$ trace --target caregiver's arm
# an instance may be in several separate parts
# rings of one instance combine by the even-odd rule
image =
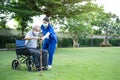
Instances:
[[[27,36],[23,39],[27,40],[36,39],[37,40],[41,38],[37,37],[33,37]]]
[[[49,38],[50,32],[49,33],[48,31],[46,35],[42,37],[42,40],[46,39],[44,38]]]

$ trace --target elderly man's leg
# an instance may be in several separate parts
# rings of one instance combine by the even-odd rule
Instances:
[[[40,57],[39,59],[40,55],[40,51],[36,49],[31,49],[33,48],[29,49],[29,50],[31,53],[34,59],[34,63],[37,68],[39,68],[40,64],[39,65],[40,61],[39,63]]]
[[[48,55],[47,57],[48,51],[46,50],[42,50],[42,59],[43,57],[42,62],[43,66],[46,67],[48,66]]]
[[[42,50],[42,64],[43,70],[47,70],[48,62],[48,55],[47,57],[48,51],[46,50]],[[40,56],[39,59],[39,64],[41,61],[40,60]],[[40,49],[36,49],[39,51],[40,51]],[[40,53],[41,55],[41,52]]]

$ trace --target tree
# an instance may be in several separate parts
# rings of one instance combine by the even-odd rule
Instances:
[[[30,17],[37,15],[38,13],[33,11],[33,10],[28,7],[24,1],[25,0],[21,1],[23,0],[19,0],[19,2],[15,2],[14,0],[12,1],[10,2],[12,3],[7,4],[4,6],[0,6],[1,10],[4,11],[6,10],[10,12],[8,13],[13,15],[10,17],[14,18],[17,22],[18,20],[18,25],[17,30],[21,30],[22,31],[22,35],[24,35],[25,30],[28,25],[28,22],[32,21],[32,18]]]
[[[114,26],[117,25],[115,19],[116,21],[116,15],[111,13],[100,12],[97,16],[97,18],[92,24],[99,27],[99,31],[100,29],[102,33],[100,34],[104,34],[105,37],[102,43],[101,42],[101,46],[111,46],[111,44],[109,42],[109,37],[111,36],[115,36],[112,34],[118,34],[115,32],[117,32],[116,28],[119,29],[118,26]]]
[[[68,12],[68,10],[69,12],[68,7],[70,7],[70,5],[74,5],[76,3],[86,1],[90,1],[88,0],[13,0],[9,1],[11,0],[2,0],[6,7],[2,6],[0,6],[0,9],[4,11],[4,10],[8,10],[9,12],[14,13],[13,18],[17,18],[15,19],[19,21],[19,30],[22,30],[22,34],[24,33],[25,29],[27,26],[28,21],[31,21],[31,17],[34,16],[42,14],[44,14],[49,17],[55,18],[59,16],[60,17],[68,16],[68,15],[70,16]],[[9,2],[7,3],[6,1],[7,1]],[[73,11],[72,13],[74,13]]]
[[[115,36],[120,39],[120,20],[118,16],[115,16],[115,20],[113,24],[113,28],[112,26],[113,30],[112,28],[112,34]]]
[[[97,6],[99,5],[89,2],[85,3],[87,4],[81,5],[77,4],[73,6],[71,6],[73,7],[69,9],[72,10],[69,12],[72,12],[68,14],[72,15],[70,16],[65,17],[67,18],[66,20],[67,22],[63,28],[62,26],[64,32],[65,30],[68,31],[69,35],[70,34],[73,41],[73,47],[79,47],[77,46],[81,43],[78,43],[79,38],[83,38],[85,39],[89,34],[93,34],[92,31],[92,25],[93,27],[92,23],[96,17],[96,16],[99,11],[103,11],[104,10],[100,7]],[[75,13],[72,13],[73,11]]]
[[[64,32],[66,30],[70,35],[73,41],[73,47],[78,47],[79,45],[78,40],[79,42],[79,38],[82,38],[88,34],[90,32],[85,32],[88,31],[90,27],[89,28],[87,24],[83,24],[86,23],[84,21],[80,22],[79,23],[80,19],[75,17],[73,18],[69,19],[71,18],[67,19],[67,23],[68,22],[66,25],[63,30]]]
[[[57,16],[63,17],[67,14],[68,16],[68,7],[69,7],[75,4],[75,3],[79,3],[85,1],[91,1],[89,0],[24,0],[25,3],[28,4],[29,7],[33,10],[41,13],[47,15],[45,16],[54,18]]]
[[[0,2],[0,6],[4,7],[2,8],[4,9],[0,9],[0,28],[8,28],[6,25],[7,21],[8,21],[12,18],[8,17],[10,16],[10,12],[9,11],[5,9],[6,5],[4,1],[5,0],[1,0]],[[7,4],[9,4],[8,2]]]

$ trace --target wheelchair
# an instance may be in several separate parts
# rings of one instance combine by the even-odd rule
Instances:
[[[35,68],[34,65],[32,57],[32,55],[30,55],[30,51],[25,47],[25,40],[15,40],[16,46],[16,60],[15,58],[12,62],[12,69],[16,70],[20,70],[21,68],[21,64],[26,64],[28,71],[30,71]]]

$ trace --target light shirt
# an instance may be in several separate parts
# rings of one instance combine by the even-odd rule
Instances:
[[[36,39],[32,39],[30,40],[26,40],[25,42],[25,46],[29,48],[37,48],[37,40]],[[39,35],[35,36],[32,31],[30,31],[26,34],[25,38],[30,37],[39,37],[37,36]]]

